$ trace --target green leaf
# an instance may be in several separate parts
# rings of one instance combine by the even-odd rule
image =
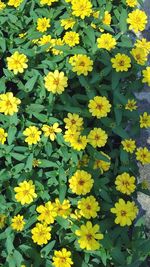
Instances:
[[[8,138],[7,136],[8,144],[11,145],[12,144],[15,138],[16,132],[17,132],[17,128],[14,126],[10,126],[8,132]]]
[[[59,168],[59,165],[58,167],[57,163],[44,159],[39,159],[41,163],[40,162],[40,167],[43,168],[49,168],[54,167],[55,168]]]
[[[33,163],[33,153],[32,153],[28,156],[27,161],[25,167],[26,170],[31,171],[32,169],[33,164],[32,166]]]
[[[37,80],[38,76],[36,75],[35,74],[32,78],[28,78],[30,79],[26,82],[25,87],[27,92],[33,91],[32,90]]]
[[[126,10],[127,9],[122,9],[122,11],[120,17],[119,24],[121,32],[124,33],[127,31],[127,20],[126,22],[128,15],[128,14]]]
[[[43,248],[42,247],[41,254],[45,257],[47,257],[50,251],[52,250],[55,245],[56,241],[54,240],[49,243]]]

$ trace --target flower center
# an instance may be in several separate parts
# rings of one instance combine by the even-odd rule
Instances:
[[[121,214],[122,216],[126,216],[126,211],[123,211],[122,209]]]
[[[88,241],[89,239],[89,241],[92,240],[92,235],[91,234],[87,234],[86,236]]]
[[[78,184],[80,185],[84,185],[85,181],[81,179],[82,180],[79,180]]]

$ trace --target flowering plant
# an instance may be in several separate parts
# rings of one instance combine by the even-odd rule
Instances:
[[[150,85],[150,68],[148,64],[148,56],[150,52],[150,43],[138,33],[146,28],[148,17],[142,9],[142,0],[136,0],[9,0],[0,2],[0,49],[1,53],[0,86],[0,159],[1,163],[0,178],[1,199],[0,212],[0,266],[7,267],[70,267],[127,266],[131,267],[148,266],[147,259],[150,249],[150,241],[146,239],[146,234],[137,197],[137,191],[149,193],[138,180],[137,161],[143,165],[150,163],[150,152],[148,148],[137,144],[136,140],[141,128],[150,128],[150,115],[146,112],[139,114],[138,107],[134,93],[141,90],[145,84]]]

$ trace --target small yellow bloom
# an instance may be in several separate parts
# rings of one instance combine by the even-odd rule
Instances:
[[[149,128],[150,126],[150,115],[146,112],[144,112],[140,117],[140,127],[143,128]]]
[[[9,92],[5,94],[0,94],[0,112],[6,114],[4,115],[8,115],[12,116],[14,113],[18,112],[18,105],[22,102],[16,97],[14,97],[12,92]]]
[[[29,204],[33,202],[34,198],[38,197],[37,196],[37,194],[35,192],[35,186],[31,180],[30,179],[27,183],[27,181],[20,182],[18,187],[15,187],[14,190],[16,194],[15,193],[15,197],[17,201],[18,203],[19,201],[22,205],[26,204]]]
[[[69,62],[72,66],[73,67],[72,70],[73,72],[77,72],[77,75],[81,75],[82,74],[86,76],[87,76],[89,71],[90,73],[93,69],[93,62],[88,56],[80,54],[70,57]]]
[[[20,7],[20,4],[24,1],[22,0],[9,0],[7,4],[10,6],[14,6],[16,9],[19,5]]]
[[[84,166],[84,167],[87,166],[88,166],[89,160],[89,156],[85,154],[86,155],[81,156],[83,157],[78,161],[78,166],[76,167],[80,168]]]
[[[136,159],[140,161],[143,165],[146,164],[150,164],[150,152],[145,146],[144,148],[140,147],[141,148],[138,148],[135,154],[136,154]]]
[[[71,47],[75,46],[75,45],[79,44],[79,34],[75,32],[71,31],[70,32],[66,32],[63,38],[64,43],[70,46]]]
[[[136,9],[134,10],[130,13],[128,14],[127,23],[129,23],[129,29],[134,31],[136,33],[139,31],[143,31],[145,29],[147,22],[147,16],[145,12],[139,9]]]
[[[114,58],[111,59],[112,64],[113,62],[112,67],[117,71],[115,72],[119,72],[128,71],[128,70],[131,66],[131,61],[130,57],[126,56],[128,55],[117,53],[119,54],[116,54]]]
[[[94,218],[97,216],[97,213],[100,209],[99,204],[96,200],[94,196],[89,196],[85,198],[80,198],[82,199],[78,201],[78,206],[77,206],[80,211],[80,214],[87,219]]]
[[[135,140],[130,139],[126,139],[121,142],[121,143],[123,146],[123,150],[124,150],[130,153],[133,153],[136,147],[135,142]]]
[[[78,195],[84,195],[90,192],[90,191],[93,186],[94,180],[92,178],[91,174],[88,173],[88,172],[81,170],[77,170],[73,176],[69,179],[69,186],[73,193],[76,193]]]
[[[91,130],[88,136],[88,141],[94,148],[98,147],[102,147],[105,146],[105,145],[107,141],[108,137],[105,131],[100,128],[93,128],[95,129]]]
[[[73,18],[69,17],[71,18],[61,19],[61,26],[64,27],[65,31],[66,30],[70,28],[72,29],[76,22],[74,19],[75,18]]]
[[[140,40],[136,40],[135,47],[142,49],[143,49],[147,56],[150,52],[150,42],[145,39],[147,38],[143,38]]]
[[[76,230],[75,233],[78,237],[79,236],[78,242],[80,246],[81,249],[92,250],[98,250],[100,247],[100,243],[96,240],[102,240],[104,235],[99,232],[99,225],[97,224],[93,226],[91,222],[90,221],[86,221],[88,222],[84,225],[81,225],[80,229]]]
[[[116,40],[111,34],[107,33],[106,34],[102,34],[97,40],[97,44],[98,48],[100,48],[105,49],[109,51],[115,48],[116,44]]]
[[[137,48],[133,48],[131,51],[131,54],[136,61],[139,65],[145,65],[145,64],[147,60],[147,54],[146,54],[144,49],[136,47]]]
[[[66,199],[65,198],[61,204],[60,200],[57,198],[56,198],[54,203],[53,204],[56,211],[58,217],[59,216],[65,218],[65,219],[70,215],[71,209],[70,201]]]
[[[40,140],[41,130],[40,132],[36,126],[30,126],[23,131],[23,135],[28,136],[25,138],[25,142],[29,144],[27,145],[37,144]]]
[[[6,220],[7,216],[6,218],[6,215],[2,214],[0,214],[0,229],[1,229],[5,226]]]
[[[77,131],[76,126],[75,128],[74,126],[70,128],[65,131],[64,138],[65,142],[70,142],[78,139],[80,135],[80,133],[81,132]]]
[[[104,172],[105,172],[109,170],[111,165],[111,162],[107,162],[103,160],[96,160],[94,163],[93,169],[100,169],[102,175],[103,173]],[[105,153],[101,151],[101,154],[108,158],[110,160],[112,159]]]
[[[6,4],[4,2],[0,1],[0,11],[4,9],[6,6]]]
[[[86,18],[84,17],[89,17],[91,15],[92,11],[92,5],[91,1],[87,0],[73,0],[72,2],[71,0],[72,8],[73,11],[72,12],[73,15],[81,18],[82,19]]]
[[[40,32],[46,32],[49,27],[52,25],[50,25],[50,21],[49,17],[48,20],[45,16],[44,18],[38,18],[37,23],[37,28],[36,29]]]
[[[12,220],[11,226],[13,230],[20,231],[22,231],[24,228],[25,223],[24,218],[22,215],[18,214],[18,215],[13,217]]]
[[[81,118],[78,114],[74,113],[68,113],[66,118],[64,118],[65,126],[66,129],[72,128],[80,130],[83,124],[83,118]]]
[[[45,222],[46,224],[50,224],[54,223],[55,218],[57,215],[57,213],[54,205],[51,201],[47,201],[49,202],[45,203],[45,205],[41,205],[36,208],[36,210],[39,214],[40,212],[40,214],[37,219],[42,222]]]
[[[133,176],[131,176],[127,173],[126,172],[122,173],[123,174],[117,176],[115,181],[116,189],[122,193],[125,194],[129,195],[134,192],[136,187],[135,184],[135,177]]]
[[[46,224],[37,223],[35,227],[31,230],[32,236],[32,238],[33,242],[38,244],[39,245],[47,244],[48,242],[51,238],[51,227],[46,225]]]
[[[142,83],[143,81],[143,83],[147,83],[149,87],[150,85],[150,67],[147,67],[146,69],[142,71],[143,77]]]
[[[44,133],[45,136],[50,138],[51,141],[54,141],[56,138],[56,134],[62,132],[61,128],[59,128],[59,124],[57,122],[55,123],[51,126],[45,125],[43,125],[42,129]]]
[[[134,202],[128,201],[126,202],[122,199],[118,199],[120,200],[116,203],[114,208],[111,208],[111,212],[115,214],[116,214],[116,216],[115,223],[118,224],[123,227],[124,226],[129,226],[131,225],[133,220],[136,218],[138,211],[138,209]]]
[[[15,75],[19,73],[23,73],[24,72],[24,68],[25,70],[28,66],[27,64],[28,60],[26,56],[27,55],[21,54],[17,51],[11,56],[6,58],[8,66],[8,69],[13,71],[13,72]]]
[[[48,44],[49,44],[49,46],[46,51],[48,52],[50,50],[51,46],[51,35],[44,35],[38,40],[38,44],[41,46]]]
[[[25,33],[21,33],[19,34],[19,38],[21,38],[21,39],[27,35],[26,31]]]
[[[58,251],[59,250],[55,251],[57,250],[54,251],[54,255],[52,259],[53,261],[53,266],[56,267],[71,267],[72,264],[73,266],[73,262],[71,258],[71,252],[66,249],[67,248],[62,248],[62,249]]]
[[[70,142],[71,147],[72,147],[76,150],[81,151],[79,150],[84,150],[86,147],[88,141],[86,136],[78,135],[78,132],[77,135],[75,135],[71,138],[69,142]]]
[[[95,96],[94,99],[90,100],[88,105],[89,111],[91,114],[92,112],[92,116],[96,116],[98,119],[104,117],[105,117],[108,115],[106,114],[110,112],[111,105],[106,97],[99,96]]]
[[[125,109],[128,110],[132,111],[137,109],[137,102],[133,99],[128,99],[128,101],[126,105],[125,104]]]
[[[112,20],[111,15],[108,11],[105,11],[103,21],[102,20],[103,24],[104,24],[108,26],[111,24],[111,18]]]
[[[45,87],[48,91],[53,93],[54,94],[62,94],[62,93],[68,85],[67,80],[68,82],[68,78],[64,75],[64,72],[60,72],[57,70],[53,71],[55,72],[49,72],[45,78],[44,79],[45,83]]]
[[[134,7],[138,5],[138,1],[136,0],[126,0],[126,2],[127,6],[132,7]]]
[[[54,3],[59,1],[57,0],[40,0],[40,4],[42,5],[46,5],[50,6]]]
[[[62,40],[61,39],[61,38],[57,38],[59,39],[51,39],[52,49],[53,56],[54,55],[64,54],[62,53],[64,52],[59,49],[61,48],[57,49],[55,47],[55,46],[59,46],[59,47],[64,45],[64,41]]]
[[[3,128],[0,128],[0,143],[3,144],[5,143],[6,139],[6,138],[8,135],[4,130]]]

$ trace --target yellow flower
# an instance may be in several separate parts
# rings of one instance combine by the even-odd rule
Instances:
[[[117,70],[115,71],[118,72],[128,71],[128,70],[131,66],[131,60],[129,56],[128,58],[128,56],[124,54],[119,53],[117,54],[116,54],[114,58],[111,59],[112,64],[113,62],[112,67]]]
[[[60,200],[57,198],[56,198],[54,203],[53,204],[56,211],[58,217],[59,216],[65,218],[67,218],[70,214],[71,210],[70,206],[71,207],[69,200],[66,199],[65,198],[61,204]]]
[[[4,2],[0,1],[0,11],[4,9],[6,6],[6,4]]]
[[[143,77],[142,83],[143,82],[144,83],[148,83],[148,86],[150,86],[150,67],[147,67],[146,69],[142,71]]]
[[[20,231],[22,231],[24,228],[25,223],[24,218],[22,215],[18,214],[18,215],[13,217],[12,220],[11,226],[13,230]]]
[[[52,201],[48,201],[48,202],[44,204],[46,205],[41,205],[36,208],[36,210],[39,214],[40,212],[40,214],[37,219],[42,222],[46,222],[44,223],[49,224],[54,223],[55,218],[57,215],[57,213],[55,207],[53,203],[50,202]]]
[[[40,140],[41,130],[40,132],[36,126],[30,126],[23,131],[23,135],[28,136],[25,138],[25,142],[29,144],[27,145],[37,144]]]
[[[73,127],[72,127],[70,128],[66,131],[65,130],[64,138],[65,142],[71,142],[73,139],[73,141],[79,138],[80,132],[75,130],[77,129]]]
[[[5,114],[6,115],[11,115],[11,117],[14,113],[18,112],[18,106],[21,102],[19,98],[14,97],[12,92],[9,92],[5,94],[0,94],[0,112]]]
[[[147,190],[148,189],[149,190],[150,185],[148,181],[145,179],[141,182],[141,185],[142,189]]]
[[[99,225],[97,224],[93,226],[91,222],[90,221],[86,221],[88,222],[84,225],[81,225],[80,229],[76,230],[75,233],[78,237],[79,236],[78,242],[80,246],[81,249],[92,250],[96,250],[100,248],[100,243],[96,240],[100,240],[103,239],[103,233],[102,235],[99,231]]]
[[[78,195],[84,195],[90,192],[90,191],[93,186],[94,180],[92,178],[91,174],[88,173],[88,172],[81,170],[77,170],[74,174],[69,180],[69,186],[73,193],[76,193]]]
[[[79,44],[79,34],[73,31],[69,31],[71,32],[66,32],[63,38],[63,40],[65,43],[66,44],[70,46],[71,47],[76,46],[74,45]]]
[[[149,128],[150,126],[150,115],[146,112],[144,112],[140,117],[140,127],[143,128]]]
[[[68,252],[66,248],[62,248],[62,250],[56,251],[55,249],[54,254],[54,255],[52,259],[53,261],[53,266],[58,267],[72,267],[70,266],[74,263],[73,262],[71,258],[71,253],[69,250]]]
[[[45,83],[45,87],[48,91],[53,93],[54,94],[62,94],[62,93],[68,85],[67,80],[68,82],[68,78],[64,75],[64,72],[60,72],[57,70],[53,71],[55,72],[49,72],[45,78],[44,79]]]
[[[145,50],[143,51],[148,55],[150,52],[150,42],[149,42],[144,38],[140,39],[142,40],[137,40],[135,44],[135,47]]]
[[[56,46],[63,46],[64,45],[64,41],[62,40],[60,39],[62,38],[57,38],[59,39],[51,39],[51,43],[53,48],[52,47],[52,52],[54,55],[58,55],[63,53],[64,52],[59,49],[61,48],[57,49],[54,47]]]
[[[102,20],[103,24],[104,24],[109,26],[111,23],[111,14],[107,11],[105,11],[103,21]]]
[[[129,29],[134,31],[136,33],[139,31],[143,31],[145,29],[147,22],[147,16],[145,12],[140,10],[141,9],[137,9],[135,10],[134,10],[130,13],[128,14],[127,23],[131,24],[129,25]]]
[[[41,163],[41,161],[37,159],[33,159],[33,162],[32,163],[33,167],[38,167]]]
[[[100,169],[100,170],[103,175],[103,172],[105,172],[109,170],[111,163],[112,162],[107,162],[103,160],[96,160],[94,163],[94,164],[93,168],[96,169]],[[101,154],[108,158],[110,161],[111,159],[108,155],[101,151]]]
[[[84,136],[78,135],[78,132],[76,136],[75,134],[70,140],[69,142],[70,142],[71,147],[72,147],[76,150],[81,151],[79,150],[84,150],[86,146],[88,141],[86,136]]]
[[[73,9],[72,13],[73,15],[81,18],[82,19],[86,18],[84,17],[89,17],[91,15],[92,11],[92,5],[91,1],[87,0],[73,0],[71,1],[72,7],[72,11]]]
[[[35,192],[35,186],[31,180],[30,179],[27,183],[27,181],[20,182],[18,187],[15,187],[14,190],[16,194],[15,193],[15,197],[17,201],[18,203],[19,201],[22,205],[26,204],[29,204],[33,202],[34,198],[38,197],[37,196],[37,194]]]
[[[78,201],[78,209],[80,210],[80,214],[84,217],[88,219],[93,218],[95,218],[97,215],[97,213],[100,209],[99,205],[94,196],[89,196],[86,198],[80,198],[82,199]]]
[[[46,32],[49,27],[52,25],[50,25],[50,21],[49,17],[48,20],[45,16],[44,18],[38,18],[37,21],[37,28],[36,29],[40,32]]]
[[[137,0],[126,0],[126,2],[127,6],[132,7],[138,6],[136,5],[138,4]]]
[[[6,215],[2,214],[0,214],[0,229],[1,229],[5,226],[6,218],[7,218]]]
[[[116,40],[111,34],[107,33],[106,34],[102,34],[97,40],[97,44],[98,48],[102,48],[107,50],[109,51],[115,48],[116,44]]]
[[[130,153],[133,153],[136,147],[135,142],[135,140],[130,139],[126,139],[121,142],[121,143],[123,146],[123,150],[124,150]]]
[[[26,31],[25,33],[21,33],[17,36],[19,36],[20,39],[21,37],[21,39],[27,35]]]
[[[0,143],[3,144],[5,143],[6,139],[6,138],[8,135],[4,130],[3,128],[0,128]]]
[[[62,132],[61,128],[59,128],[59,124],[57,122],[55,123],[51,126],[45,125],[43,125],[42,130],[44,131],[44,135],[47,137],[49,137],[51,141],[54,141],[56,138],[56,134]]]
[[[123,199],[118,199],[120,200],[116,203],[114,208],[111,208],[111,212],[117,215],[116,216],[115,222],[116,224],[120,224],[120,226],[129,226],[133,223],[132,222],[136,217],[138,212],[138,208],[136,206],[134,202],[130,202],[130,201],[125,202]]]
[[[69,62],[72,66],[73,67],[72,70],[73,72],[77,72],[77,75],[81,75],[82,74],[86,76],[87,76],[89,71],[90,73],[93,69],[93,62],[88,56],[80,54],[70,57]]]
[[[46,5],[51,6],[54,2],[58,2],[58,0],[40,0],[40,4],[42,5]]]
[[[147,60],[147,54],[144,52],[146,51],[141,48],[136,48],[138,47],[134,48],[131,50],[131,54],[139,65],[145,65],[145,64]]]
[[[80,220],[82,216],[81,217],[80,210],[76,209],[75,209],[74,213],[71,213],[70,215],[71,219],[78,220]]]
[[[128,110],[132,111],[137,109],[137,104],[136,106],[137,102],[133,99],[128,99],[128,101],[126,105],[125,104],[125,109]]]
[[[136,159],[140,161],[143,165],[146,164],[150,164],[150,152],[145,146],[144,148],[140,147],[141,148],[138,148],[135,154],[136,154]]]
[[[73,127],[74,129],[78,129],[80,130],[83,124],[83,118],[81,118],[78,114],[74,113],[68,113],[66,118],[64,118],[64,121],[66,125],[65,126],[66,129],[68,129]]]
[[[48,52],[50,50],[51,46],[51,35],[44,35],[38,40],[38,44],[42,46],[43,45],[49,44],[49,46],[46,51]]]
[[[64,27],[65,31],[66,30],[70,28],[72,29],[76,22],[74,19],[75,18],[73,18],[69,17],[71,18],[61,19],[61,26]]]
[[[135,177],[133,176],[131,176],[127,173],[126,172],[122,173],[123,174],[117,176],[115,181],[116,189],[122,193],[125,194],[129,195],[134,192],[136,187],[135,184]]]
[[[25,70],[28,66],[27,64],[28,60],[26,56],[27,55],[21,54],[17,51],[13,54],[12,55],[12,56],[6,58],[8,66],[8,69],[13,71],[13,72],[15,75],[19,73],[23,73],[24,72],[24,68]]]
[[[102,147],[105,146],[108,137],[105,131],[100,128],[93,128],[95,129],[91,130],[88,136],[88,141],[94,148],[98,147]]]
[[[13,6],[17,8],[19,5],[20,7],[20,4],[24,1],[22,0],[9,0],[7,4],[10,6]]]
[[[51,235],[50,230],[51,232],[51,227],[44,224],[38,223],[37,223],[35,227],[31,230],[32,235],[32,239],[34,243],[37,243],[39,245],[47,244],[50,239],[51,239]]]
[[[92,116],[96,116],[98,118],[106,117],[108,115],[106,114],[110,112],[111,105],[106,97],[99,96],[95,96],[94,99],[90,100],[88,105],[89,111],[90,112],[92,113]]]

